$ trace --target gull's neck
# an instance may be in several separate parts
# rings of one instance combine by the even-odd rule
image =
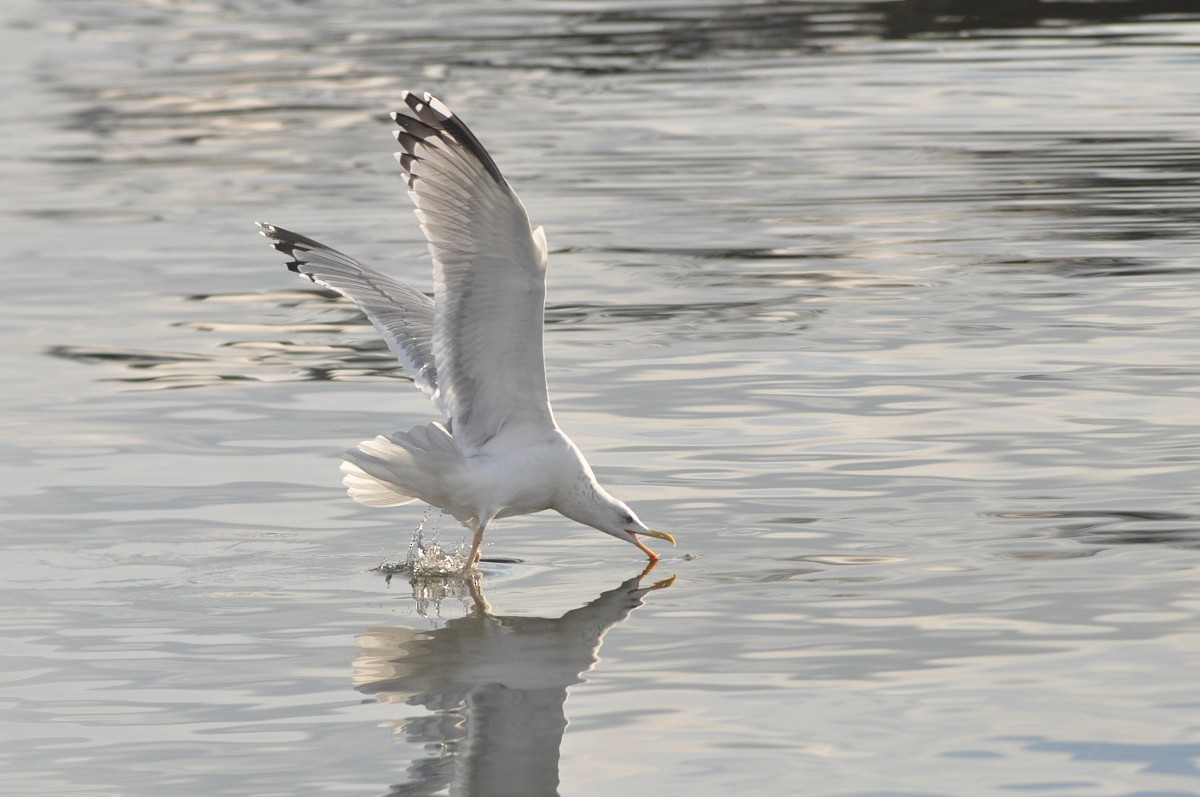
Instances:
[[[589,465],[580,458],[581,469],[574,480],[567,486],[561,490],[554,508],[559,513],[573,520],[602,530],[607,515],[613,513],[618,503],[599,483]]]

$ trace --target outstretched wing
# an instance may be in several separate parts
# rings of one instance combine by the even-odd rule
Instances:
[[[407,113],[391,114],[401,129],[395,134],[404,151],[397,154],[434,262],[433,353],[437,363],[439,388],[453,425],[453,434],[465,454],[475,451],[503,431],[554,428],[547,393],[542,343],[547,251],[543,229],[532,230],[524,207],[476,136],[443,103],[426,93],[423,98],[406,92]]]
[[[294,272],[349,299],[362,310],[419,388],[438,405],[449,419],[449,411],[439,388],[438,375],[432,351],[432,336],[435,312],[433,300],[416,290],[360,263],[340,252],[304,236],[276,226],[258,222],[262,234],[273,242],[274,248],[292,259],[285,265]]]

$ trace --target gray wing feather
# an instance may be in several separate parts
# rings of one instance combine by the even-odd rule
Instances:
[[[547,247],[541,227],[532,231],[526,210],[485,149],[461,120],[436,98],[406,93],[407,112],[391,114],[401,129],[396,136],[404,151],[397,154],[434,261],[434,293],[436,298],[432,342],[437,361],[440,391],[453,424],[455,438],[466,452],[477,450],[504,430],[555,428],[547,393],[542,343]]]
[[[290,270],[351,300],[365,314],[422,392],[437,403],[446,416],[450,418],[441,396],[433,352],[434,301],[419,291],[368,267],[338,251],[297,233],[272,225],[259,222],[261,233],[271,241],[275,249],[292,259],[287,264]]]

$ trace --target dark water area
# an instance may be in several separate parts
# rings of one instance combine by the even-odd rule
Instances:
[[[3,91],[0,220],[7,301],[1,324],[4,477],[0,493],[0,794],[25,795],[852,795],[1200,795],[1200,103],[1200,7],[1190,2],[888,2],[734,3],[18,0],[0,10]],[[353,504],[340,487],[340,452],[361,440],[435,418],[355,308],[288,273],[251,224],[261,220],[301,231],[426,289],[430,262],[392,153],[389,119],[405,89],[435,92],[468,121],[549,236],[546,358],[557,417],[614,492],[680,541],[649,574],[635,549],[553,515],[506,519],[489,532],[481,583],[383,576],[372,567],[403,555],[425,508],[370,509]],[[452,547],[467,533],[434,514],[439,541]]]

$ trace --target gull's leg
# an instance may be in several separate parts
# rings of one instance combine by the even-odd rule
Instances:
[[[481,558],[481,548],[487,523],[479,523],[474,530],[473,543],[462,573],[466,573],[476,566]]]

